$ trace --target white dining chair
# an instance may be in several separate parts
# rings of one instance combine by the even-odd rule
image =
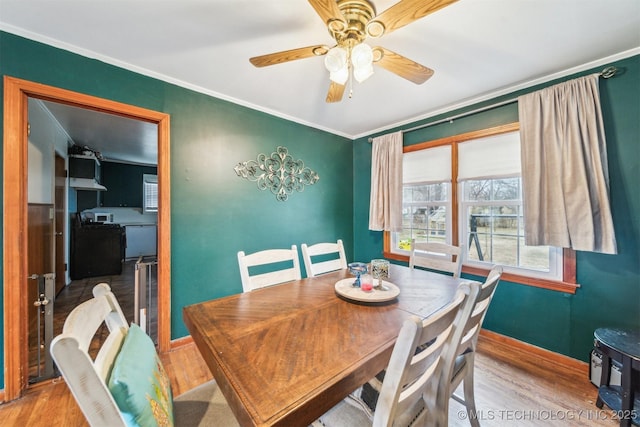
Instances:
[[[53,339],[50,347],[51,355],[88,423],[92,426],[123,427],[133,425],[171,425],[171,419],[178,426],[207,426],[214,425],[235,426],[239,425],[215,381],[209,381],[172,399],[171,385],[150,337],[134,324],[129,326],[115,297],[106,283],[100,283],[93,288],[93,298],[80,304],[71,311],[65,321],[62,333]],[[102,325],[106,325],[109,334],[93,358],[94,350],[90,351],[92,339]]]
[[[451,385],[451,398],[463,404],[467,412],[467,417],[473,427],[479,427],[479,425],[475,403],[474,386],[474,366],[478,337],[489,306],[501,277],[504,269],[500,266],[494,266],[482,285],[472,312],[463,330],[464,335],[458,346],[453,364],[447,367]],[[457,388],[463,382],[463,398],[455,393]]]
[[[247,255],[244,251],[239,251],[237,255],[242,284],[244,293],[252,290],[285,282],[301,279],[301,273],[297,249],[296,245],[292,245],[290,249],[269,249],[252,253]],[[255,268],[260,268],[264,266],[270,271],[252,274],[251,270]]]
[[[301,249],[307,277],[314,277],[318,275],[337,270],[347,268],[347,262],[344,248],[342,240],[338,239],[336,243],[319,243],[309,246],[303,242]],[[327,259],[323,258],[314,263],[314,260],[324,256],[330,256],[333,258]]]
[[[443,379],[442,368],[452,364],[445,362],[447,358],[453,359],[461,336],[461,331],[458,325],[464,325],[470,315],[479,291],[479,283],[460,284],[452,302],[424,320],[413,316],[405,321],[395,344],[381,387],[377,405],[372,415],[365,404],[352,394],[319,418],[313,425],[326,427],[349,426],[400,426],[445,425],[446,419],[441,403],[443,394],[449,392],[447,378],[444,392],[440,383]]]
[[[409,263],[410,268],[417,266],[429,269],[452,273],[453,277],[460,277],[461,267],[461,248],[456,246],[446,244],[437,242],[416,242],[414,238],[411,241],[411,249]]]
[[[471,286],[476,286],[475,299],[469,301],[470,309],[468,316],[456,319],[456,332],[447,354],[443,355],[442,377],[439,381],[437,401],[434,406],[438,409],[436,417],[429,422],[428,426],[448,426],[449,402],[451,398],[465,405],[466,416],[473,427],[479,427],[476,409],[474,391],[474,367],[475,355],[478,337],[486,313],[502,274],[502,267],[494,266],[483,284],[475,283]],[[366,408],[377,410],[377,403],[381,397],[381,390],[383,383],[379,377],[387,378],[384,371],[366,383],[356,396]],[[456,393],[458,388],[463,381],[463,398]]]

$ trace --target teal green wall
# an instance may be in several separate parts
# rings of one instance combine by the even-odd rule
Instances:
[[[182,308],[187,305],[242,291],[235,253],[240,250],[250,252],[262,249],[344,239],[348,259],[353,253],[352,145],[350,140],[291,122],[74,54],[0,31],[0,76],[7,75],[171,114],[171,199],[172,339],[188,334],[182,320]],[[255,159],[259,153],[271,154],[279,146],[287,147],[291,155],[318,173],[320,180],[300,193],[293,193],[287,202],[280,202],[269,192],[258,190],[255,183],[239,178],[233,168],[239,162]],[[4,383],[4,337],[0,335],[0,389]],[[3,316],[0,314],[0,334],[4,331]],[[20,285],[3,283],[2,287]],[[0,307],[4,307],[1,293]]]
[[[611,255],[583,252],[577,252],[577,279],[581,287],[574,295],[502,281],[498,288],[484,324],[485,328],[586,362],[593,343],[593,330],[601,326],[640,328],[640,179],[638,175],[640,168],[640,55],[613,63],[621,71],[611,79],[600,79],[600,92],[608,149],[611,203],[619,255]],[[517,104],[513,103],[460,119],[404,134],[404,144],[408,145],[512,122],[518,120]],[[368,231],[369,187],[370,175],[365,173],[354,177],[354,235],[355,259],[363,261],[382,256],[382,233]],[[560,82],[558,80],[431,119],[406,125],[405,129],[513,98],[521,94]],[[354,164],[364,171],[370,169],[371,146],[365,137],[354,141]],[[601,67],[579,75],[601,71]],[[576,78],[577,74],[563,79]]]

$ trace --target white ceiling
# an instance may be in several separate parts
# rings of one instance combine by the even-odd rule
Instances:
[[[325,100],[329,82],[322,58],[310,58],[263,68],[254,68],[249,62],[249,57],[316,44],[333,44],[325,26],[307,0],[91,0],[0,0],[0,29],[40,41],[211,95],[350,138],[355,138],[431,116],[539,83],[640,53],[640,0],[461,0],[373,42],[435,70],[434,76],[422,85],[416,85],[380,68],[364,83],[354,85],[352,98],[345,97],[341,103],[327,104]],[[374,0],[378,13],[393,5],[397,0]]]
[[[157,140],[158,130],[156,124],[114,115],[48,101],[40,101],[52,114],[65,130],[76,145],[88,148],[98,153],[103,160],[148,165],[157,165]]]

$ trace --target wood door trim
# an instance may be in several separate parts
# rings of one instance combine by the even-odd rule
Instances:
[[[3,258],[4,324],[4,398],[8,401],[18,398],[26,388],[28,376],[27,349],[27,327],[26,316],[22,315],[26,305],[26,293],[23,285],[27,277],[27,257],[23,255],[27,248],[27,140],[28,97],[42,99],[113,114],[154,123],[158,125],[158,174],[159,196],[158,227],[158,343],[160,352],[169,351],[171,334],[170,267],[171,261],[170,192],[170,118],[168,114],[20,79],[4,76],[3,181],[4,185],[3,206],[4,221]]]

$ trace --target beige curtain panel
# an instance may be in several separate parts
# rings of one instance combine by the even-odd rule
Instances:
[[[617,253],[613,224],[609,201],[609,181],[605,135],[599,97],[599,74],[594,74],[549,87],[518,98],[520,127],[525,235],[525,244],[533,246],[544,245],[613,254]]]
[[[402,224],[402,195],[403,165],[402,131],[374,138],[372,142],[372,157],[370,202],[369,229],[377,231],[400,231]]]

